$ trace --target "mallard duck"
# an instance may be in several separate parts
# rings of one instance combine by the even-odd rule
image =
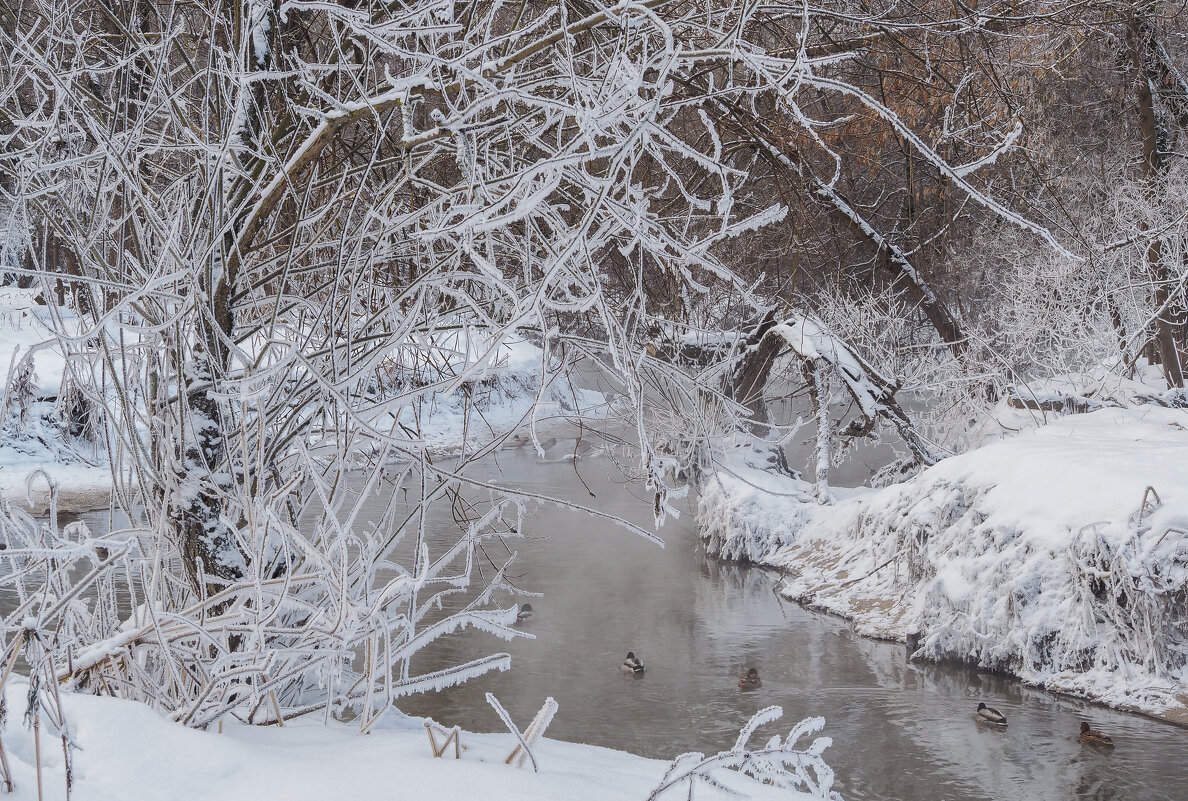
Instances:
[[[738,685],[741,690],[752,690],[762,687],[762,683],[756,668],[750,668],[738,681]]]
[[[625,659],[620,668],[623,673],[639,674],[644,672],[645,668],[644,664],[641,659],[637,658],[633,652],[629,651]]]
[[[976,715],[979,721],[1003,726],[1007,725],[1007,720],[1005,716],[995,708],[989,707],[984,703],[979,703]]]
[[[1080,733],[1078,738],[1078,742],[1084,745],[1109,748],[1114,747],[1114,743],[1110,737],[1098,731],[1092,730],[1089,723],[1083,721],[1080,726]]]
[[[531,617],[534,612],[533,608],[529,602],[522,604],[518,613],[517,614],[516,622],[521,622]]]

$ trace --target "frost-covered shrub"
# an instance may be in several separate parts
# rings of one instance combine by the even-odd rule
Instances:
[[[17,435],[23,434],[30,421],[30,408],[38,400],[36,391],[37,381],[34,361],[32,353],[27,353],[10,372],[9,379],[3,398],[2,408],[0,412],[4,419],[4,428],[6,433],[10,431]]]
[[[465,628],[504,638],[528,635],[512,627],[518,607],[496,604],[495,591],[512,592],[499,571],[472,589],[470,573],[478,547],[520,514],[514,501],[498,502],[472,522],[445,551],[432,552],[423,525],[399,526],[410,508],[395,502],[397,487],[416,473],[409,468],[387,478],[380,469],[354,487],[307,463],[309,488],[293,526],[290,507],[299,482],[243,508],[239,524],[230,526],[244,560],[239,581],[217,583],[199,567],[200,585],[212,590],[197,595],[184,566],[163,547],[162,533],[137,521],[97,539],[82,521],[58,526],[54,513],[41,521],[8,504],[0,515],[0,584],[16,601],[3,618],[6,659],[22,654],[34,674],[52,675],[70,689],[141,700],[187,726],[204,727],[227,716],[251,723],[273,722],[313,712],[353,718],[365,730],[404,695],[443,688],[510,664],[508,654],[498,653],[425,673],[410,669],[414,656],[433,641]],[[378,495],[392,497],[376,518],[361,522],[362,504]]]
[[[66,436],[73,439],[97,443],[101,438],[103,429],[102,408],[96,401],[81,390],[68,374],[64,380],[55,404],[55,413]]]
[[[829,737],[817,738],[804,749],[797,747],[802,737],[821,731],[826,721],[821,717],[807,718],[796,724],[785,738],[775,735],[759,748],[748,747],[748,742],[759,726],[770,724],[782,717],[784,711],[776,705],[758,711],[741,730],[733,747],[710,757],[693,752],[680,755],[673,761],[660,782],[648,797],[648,801],[657,801],[663,798],[694,798],[696,786],[705,785],[723,790],[732,795],[739,792],[725,782],[731,772],[738,773],[767,785],[790,791],[799,791],[811,798],[826,801],[841,801],[840,795],[832,790],[834,772],[820,755],[833,743]]]
[[[1120,537],[1103,525],[1086,526],[1070,544],[1068,558],[1081,615],[1067,622],[1056,642],[1074,654],[1085,651],[1085,671],[1095,667],[1116,668],[1127,664],[1140,665],[1158,676],[1180,675],[1188,664],[1188,530],[1144,528],[1140,522]],[[1086,649],[1079,643],[1090,642],[1104,630],[1118,633],[1098,649]],[[1062,661],[1075,663],[1075,658],[1064,657]]]

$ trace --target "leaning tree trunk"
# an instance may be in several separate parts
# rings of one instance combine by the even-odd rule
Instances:
[[[788,352],[798,357],[812,399],[818,428],[817,482],[823,497],[828,497],[827,481],[828,455],[833,433],[828,414],[827,375],[835,376],[853,401],[859,414],[840,434],[850,438],[870,435],[879,419],[893,427],[902,438],[911,453],[904,465],[932,465],[950,454],[928,442],[915,427],[895,396],[899,387],[872,367],[846,343],[831,332],[822,321],[809,314],[793,313],[785,320],[770,311],[749,338],[746,353],[734,371],[727,389],[734,399],[752,410],[752,419],[763,423],[765,432],[770,424],[763,398],[766,383],[777,359]],[[781,450],[777,449],[781,468],[789,471]]]
[[[908,254],[873,227],[832,185],[817,178],[801,157],[794,142],[782,136],[763,120],[736,103],[730,104],[714,97],[707,84],[694,79],[684,79],[683,83],[692,90],[701,92],[711,99],[706,110],[716,119],[733,125],[764,150],[775,163],[798,175],[808,174],[814,190],[810,195],[813,200],[825,206],[831,215],[847,229],[857,241],[865,243],[882,256],[886,267],[894,277],[895,286],[903,292],[911,303],[920,309],[955,358],[962,360],[966,354],[966,337],[959,321],[940,297],[936,294],[910,260]]]
[[[764,399],[764,393],[769,376],[782,347],[779,337],[768,337],[767,334],[777,321],[776,314],[773,309],[762,320],[748,339],[746,353],[730,379],[729,393],[732,399],[749,410],[753,424],[765,426],[770,423],[770,415]]]

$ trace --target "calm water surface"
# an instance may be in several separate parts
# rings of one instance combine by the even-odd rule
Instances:
[[[668,547],[661,548],[621,528],[551,505],[535,508],[521,537],[506,541],[519,554],[509,573],[515,586],[544,595],[530,600],[537,612],[522,628],[536,639],[501,640],[474,634],[444,638],[413,660],[414,674],[501,650],[512,654],[512,668],[436,694],[401,699],[402,710],[479,732],[504,730],[483,695],[491,690],[524,728],[548,695],[560,702],[547,736],[667,759],[686,751],[714,752],[731,747],[739,729],[756,710],[777,703],[786,713],[780,725],[759,730],[751,742],[760,743],[806,716],[823,716],[833,744],[824,755],[837,774],[836,788],[846,800],[927,801],[1188,801],[1188,730],[1028,689],[1014,681],[958,667],[907,663],[904,646],[857,637],[844,620],[800,608],[777,597],[777,575],[707,557],[694,534],[690,501],[679,520],[661,531]],[[526,451],[505,451],[473,475],[515,488],[566,498],[651,526],[651,500],[637,497],[638,487],[613,478],[611,464],[599,457],[579,461],[581,477],[597,497],[590,498],[569,461],[542,462]],[[1101,754],[1076,743],[1075,736],[1082,719],[1113,736],[1118,748]],[[1011,725],[1002,731],[976,724],[972,713],[982,700],[1006,713]],[[432,545],[451,544],[459,531],[444,509],[429,525]],[[737,677],[751,665],[759,669],[764,687],[744,694],[736,686]],[[629,649],[646,661],[643,677],[624,676],[617,669]],[[94,530],[106,530],[106,516],[86,515]]]
[[[433,695],[403,699],[403,710],[474,730],[502,730],[483,693],[493,691],[523,727],[548,695],[558,699],[560,710],[547,733],[550,737],[600,745],[662,759],[690,750],[712,752],[728,748],[751,713],[775,703],[786,711],[781,725],[755,734],[757,744],[805,716],[825,716],[824,734],[835,741],[825,756],[838,775],[836,787],[846,799],[893,799],[897,801],[1114,799],[1152,801],[1188,799],[1188,730],[1026,689],[1016,682],[957,667],[909,664],[903,646],[859,638],[842,619],[806,611],[777,597],[778,576],[706,557],[691,528],[692,508],[662,531],[668,546],[662,549],[624,530],[547,505],[531,514],[522,538],[508,541],[519,557],[510,572],[517,586],[544,594],[530,600],[538,612],[523,627],[537,638],[506,643],[479,635],[445,639],[413,663],[414,673],[431,670],[453,661],[502,650],[512,654],[512,669]],[[609,463],[596,457],[579,462],[582,477],[598,497],[590,498],[568,463],[540,463],[529,452],[504,452],[482,477],[523,489],[568,497],[648,526],[651,503],[633,496],[637,488],[611,480]],[[1082,719],[1113,736],[1118,748],[1104,755],[1079,746],[1074,738]],[[1006,731],[976,725],[972,713],[981,699],[998,708],[1011,720]],[[639,678],[621,675],[617,668],[629,648],[646,661],[647,673]],[[739,692],[736,678],[748,666],[758,667],[764,684],[757,692]],[[456,531],[446,519],[438,521],[434,538],[444,544]]]

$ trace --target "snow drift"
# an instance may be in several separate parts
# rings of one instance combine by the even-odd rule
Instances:
[[[543,739],[532,748],[540,762],[540,772],[505,765],[504,758],[517,742],[511,735],[462,732],[461,759],[432,758],[421,719],[390,714],[366,736],[342,725],[301,720],[281,727],[227,726],[221,733],[198,731],[172,723],[144,705],[124,700],[67,693],[62,694],[71,751],[71,793],[67,796],[60,732],[42,717],[39,744],[31,728],[21,724],[19,712],[25,708],[30,686],[10,679],[3,694],[10,714],[1,734],[13,782],[13,801],[74,798],[78,801],[168,800],[321,801],[328,799],[376,800],[481,798],[487,801],[518,801],[531,798],[594,801],[655,798],[659,801],[689,798],[687,782],[661,787],[688,774],[688,754],[671,764],[600,747]],[[698,799],[752,798],[791,801],[839,798],[831,791],[832,773],[819,756],[829,739],[820,737],[804,750],[786,750],[779,755],[791,765],[782,775],[801,780],[802,790],[764,784],[757,768],[772,744],[745,752],[750,762],[739,766],[744,756],[725,751],[720,757],[739,757],[733,762],[697,767],[705,772],[695,794]],[[798,723],[787,740],[791,743],[819,728],[820,718]]]
[[[1158,713],[1182,709],[1188,699],[1188,411],[1141,405],[1064,417],[1050,424],[940,462],[909,481],[878,490],[835,490],[838,500],[830,506],[813,503],[813,486],[752,468],[736,455],[704,483],[699,504],[699,524],[710,551],[722,556],[767,564],[784,571],[783,594],[854,620],[860,633],[910,642],[916,658],[954,660],[1016,675],[1027,682],[1124,707]]]

